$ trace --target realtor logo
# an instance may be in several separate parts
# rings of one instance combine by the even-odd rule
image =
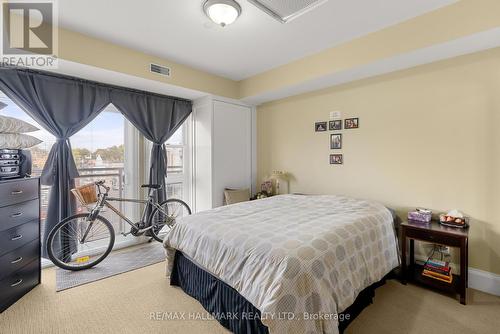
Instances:
[[[57,31],[55,9],[55,4],[51,1],[17,1],[2,3],[2,63],[17,66],[52,68],[56,66],[56,60]]]

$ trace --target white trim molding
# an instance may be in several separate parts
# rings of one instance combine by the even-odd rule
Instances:
[[[276,90],[263,92],[253,96],[242,97],[242,101],[254,105],[259,105],[263,103],[301,94],[336,86],[359,80],[389,73],[414,67],[460,56],[495,48],[500,46],[500,26],[493,29],[463,37],[453,40],[408,52],[355,67],[346,70],[335,72],[293,85],[282,87]]]
[[[469,267],[468,272],[468,288],[470,288],[484,292],[493,295],[500,296],[500,275],[493,273]],[[427,260],[426,256],[419,254],[415,254],[415,260],[423,263]],[[450,265],[453,268],[460,268],[460,266],[456,263],[451,262]]]
[[[469,288],[470,288],[494,295],[500,296],[500,275],[493,273],[473,268],[469,268],[468,273]]]

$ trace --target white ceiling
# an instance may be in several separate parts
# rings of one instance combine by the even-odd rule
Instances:
[[[187,65],[235,80],[240,80],[339,44],[352,39],[423,14],[456,1],[448,0],[330,0],[325,4],[286,24],[281,24],[249,3],[245,0],[238,0],[243,10],[241,17],[233,24],[224,28],[214,25],[204,14],[202,10],[203,0],[150,0],[146,1],[128,0],[59,0],[59,24],[63,27]]]
[[[500,47],[500,28],[495,28],[489,30],[445,42],[428,47],[412,51],[362,65],[350,68],[347,70],[335,72],[293,85],[284,87],[274,90],[262,92],[256,95],[243,98],[241,101],[253,105],[258,105],[270,101],[281,99],[287,97],[335,86],[362,79],[368,78],[438,61],[495,48]]]

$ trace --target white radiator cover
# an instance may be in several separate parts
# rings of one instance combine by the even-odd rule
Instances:
[[[285,23],[290,21],[328,1],[329,0],[247,0],[268,14],[282,23]]]

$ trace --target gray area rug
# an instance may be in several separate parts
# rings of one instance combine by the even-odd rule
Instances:
[[[125,250],[114,253],[113,252],[104,260],[96,266],[87,270],[77,271],[69,271],[58,268],[56,270],[56,290],[57,292],[100,280],[109,277],[161,262],[166,260],[164,249],[161,243],[154,242],[140,246],[132,247],[128,250]]]

